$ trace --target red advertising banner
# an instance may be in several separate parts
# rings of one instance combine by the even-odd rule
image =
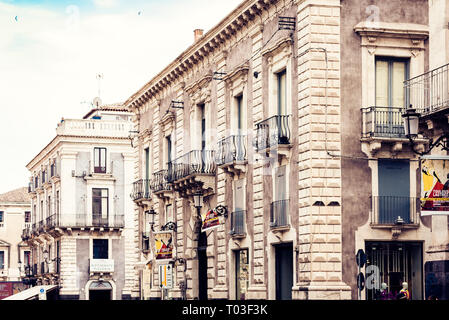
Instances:
[[[173,237],[173,233],[171,232],[155,232],[154,235],[156,257],[156,260],[169,260],[173,258],[173,243],[172,239]]]
[[[13,294],[13,283],[11,282],[0,282],[0,300],[10,296]]]
[[[201,231],[203,232],[210,229],[217,227],[220,225],[219,221],[219,217],[218,213],[214,210],[210,210],[205,213],[207,214],[202,214],[202,226]]]
[[[449,215],[449,158],[438,158],[434,157],[424,157],[421,161],[421,216],[430,215]]]

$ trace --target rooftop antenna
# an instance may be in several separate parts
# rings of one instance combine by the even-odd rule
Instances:
[[[102,96],[101,95],[100,92],[101,94],[101,81],[104,77],[102,73],[98,73],[96,77],[98,82],[98,97]]]

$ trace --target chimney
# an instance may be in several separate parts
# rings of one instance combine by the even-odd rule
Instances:
[[[203,35],[203,29],[195,29],[194,32],[194,42],[196,43]]]

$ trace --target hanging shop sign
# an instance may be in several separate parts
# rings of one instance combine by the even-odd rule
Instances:
[[[172,265],[170,264],[167,264],[163,265],[159,265],[159,271],[160,287],[164,289],[172,289],[173,287],[173,272]]]
[[[219,220],[219,215],[217,211],[211,209],[201,215],[202,221],[202,226],[201,231],[203,232],[217,227],[220,225]]]
[[[155,259],[159,261],[160,260],[169,260],[173,259],[173,234],[170,230],[169,232],[155,232],[154,234],[155,248]]]
[[[449,157],[437,156],[426,156],[421,159],[421,216],[432,215],[449,215]]]

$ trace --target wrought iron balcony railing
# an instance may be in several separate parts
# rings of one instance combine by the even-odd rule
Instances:
[[[171,185],[169,182],[169,171],[171,174],[171,164],[169,164],[169,169],[166,169],[158,171],[153,174],[153,178],[151,182],[151,189],[153,192],[168,191],[172,190]]]
[[[274,146],[278,145],[287,144],[291,144],[290,115],[275,115],[257,124],[256,125],[256,137],[254,143],[257,151],[261,151]]]
[[[142,179],[135,181],[133,184],[133,191],[131,195],[131,198],[135,201],[139,199],[150,199],[151,193],[151,187],[150,189],[151,180],[149,179]]]
[[[66,214],[62,215],[53,215],[40,222],[37,225],[33,223],[33,232],[37,235],[44,232],[52,229],[56,227],[63,228],[98,227],[119,228],[124,227],[124,215],[111,215],[105,216],[94,214],[90,215],[84,214],[75,214],[73,215]]]
[[[246,211],[242,210],[240,210],[231,213],[231,227],[230,234],[234,236],[239,235],[245,235],[245,221]]]
[[[194,174],[215,175],[216,171],[215,155],[215,151],[211,150],[193,150],[178,158],[172,162],[169,166],[169,178],[169,182],[173,182],[189,176]]]
[[[280,200],[278,201],[272,202],[270,208],[270,227],[273,228],[281,227],[285,227],[289,225],[288,219],[289,205],[289,200]]]
[[[31,234],[31,229],[28,227],[27,227],[23,229],[22,234],[21,236],[22,240],[26,240],[30,238]]]
[[[429,114],[449,107],[449,64],[447,64],[415,77],[408,80],[404,81],[404,88],[409,97],[409,104],[412,104],[413,108],[422,114]]]
[[[372,204],[371,213],[371,225],[393,225],[398,223],[405,224],[411,224],[415,225],[418,224],[418,217],[417,208],[420,204],[419,199],[415,197],[395,196],[372,196],[371,199]],[[400,217],[402,221],[397,219]]]
[[[223,139],[218,142],[218,148],[216,154],[216,162],[218,166],[225,164],[233,163],[235,161],[246,161],[247,157],[246,143],[247,139],[245,135],[232,135]]]
[[[366,138],[371,137],[403,138],[405,138],[405,134],[402,116],[402,113],[406,110],[403,108],[386,107],[374,106],[373,107],[363,108],[362,111],[362,137]]]

